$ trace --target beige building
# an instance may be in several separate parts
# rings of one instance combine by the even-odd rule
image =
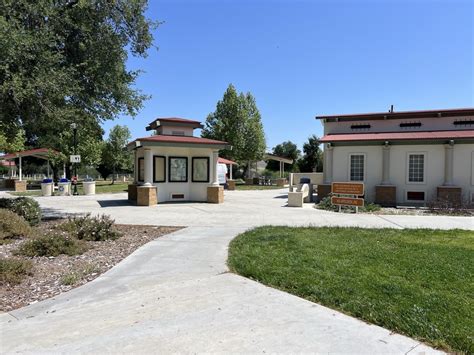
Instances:
[[[319,195],[326,196],[330,191],[330,183],[335,182],[364,182],[366,187],[366,200],[388,206],[425,204],[436,199],[446,199],[456,204],[463,202],[474,203],[474,108],[463,109],[393,112],[320,116],[315,117],[323,122],[324,136],[321,140],[324,145],[324,184],[318,186]]]
[[[223,202],[223,188],[219,185],[217,168],[219,150],[229,148],[229,145],[225,142],[192,136],[195,128],[202,128],[201,122],[180,118],[159,118],[150,123],[146,130],[154,131],[151,136],[139,138],[129,143],[128,148],[134,151],[134,184],[129,187],[129,200],[136,200],[138,205],[152,205],[157,203],[173,201],[195,201],[217,203]]]

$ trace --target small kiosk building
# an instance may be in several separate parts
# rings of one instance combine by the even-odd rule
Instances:
[[[149,124],[147,130],[154,131],[153,135],[137,139],[128,144],[128,148],[134,152],[134,184],[129,186],[129,200],[136,201],[137,205],[147,206],[169,201],[194,201],[214,203],[223,203],[223,187],[219,185],[217,169],[219,150],[230,147],[227,142],[193,136],[194,129],[203,128],[199,121],[180,118],[158,118]]]

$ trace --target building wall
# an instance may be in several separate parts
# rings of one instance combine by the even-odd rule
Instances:
[[[432,118],[410,119],[406,118],[402,119],[372,120],[350,121],[328,122],[324,122],[324,134],[349,133],[380,132],[406,132],[452,130],[473,130],[474,125],[453,125],[454,121],[458,121],[473,120],[472,116],[461,117],[450,117]],[[418,122],[422,123],[421,127],[415,127],[401,128],[399,123],[413,123]],[[367,129],[353,129],[350,127],[355,126],[366,125],[368,123],[371,127]]]
[[[425,191],[425,202],[436,199],[437,187],[443,185],[445,169],[445,148],[443,144],[427,144],[425,145],[393,145],[390,149],[390,182],[397,187],[397,204],[411,204],[414,203],[406,200],[406,191]],[[382,180],[382,145],[378,146],[335,146],[333,153],[333,182],[345,182],[350,180],[349,154],[354,153],[365,153],[365,171],[366,199],[372,202],[375,198],[375,186],[380,184]],[[462,188],[462,192],[465,199],[471,199],[474,192],[474,144],[454,144],[453,179],[454,185]],[[425,153],[425,181],[421,183],[411,183],[407,182],[408,153]]]
[[[171,194],[184,194],[184,200],[189,201],[207,201],[207,187],[212,183],[214,170],[212,166],[212,149],[208,148],[187,148],[165,147],[150,147],[154,155],[162,156],[166,156],[166,182],[152,184],[158,188],[158,203],[171,201]],[[168,157],[188,157],[188,182],[168,182],[169,173]],[[192,182],[192,157],[208,157],[210,162],[210,167],[209,182]],[[142,147],[137,150],[137,160],[139,158],[144,157],[144,151]]]
[[[175,126],[162,126],[158,127],[157,132],[158,134],[169,135],[176,135],[193,136],[193,131],[195,130],[191,127]],[[183,134],[178,134],[178,133],[182,133]]]

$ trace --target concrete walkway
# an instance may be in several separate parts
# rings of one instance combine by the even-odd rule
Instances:
[[[227,193],[227,202],[221,206],[202,204],[163,205],[150,208],[131,207],[124,204],[120,195],[85,197],[37,198],[49,213],[82,213],[86,211],[110,214],[120,223],[175,225],[190,225],[190,227],[148,243],[105,274],[88,284],[48,300],[0,316],[1,352],[82,352],[105,353],[127,352],[140,353],[197,352],[265,352],[294,353],[299,352],[338,353],[436,353],[433,349],[414,340],[366,323],[332,310],[230,273],[226,265],[228,242],[250,226],[265,224],[298,224],[353,225],[381,227],[439,226],[443,228],[455,227],[473,229],[472,220],[455,218],[389,218],[365,215],[339,215],[310,208],[294,209],[283,207],[285,201],[277,190]]]
[[[305,204],[304,208],[296,208],[286,207],[287,197],[287,190],[269,190],[257,191],[226,191],[224,204],[218,205],[199,203],[162,204],[151,207],[133,207],[128,203],[126,194],[108,194],[91,196],[40,197],[36,198],[49,214],[81,213],[88,212],[95,214],[109,214],[119,223],[183,226],[228,226],[249,228],[263,225],[318,226],[354,226],[374,228],[429,228],[450,229],[457,228],[474,230],[474,218],[443,216],[419,216],[354,214],[337,213],[315,209],[312,204]]]

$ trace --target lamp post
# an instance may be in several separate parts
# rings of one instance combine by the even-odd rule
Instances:
[[[77,124],[72,122],[71,127],[73,130],[73,139],[74,155],[78,154],[77,153]],[[74,162],[74,175],[73,182],[74,190],[73,195],[78,195],[77,186],[77,164],[78,163]]]

